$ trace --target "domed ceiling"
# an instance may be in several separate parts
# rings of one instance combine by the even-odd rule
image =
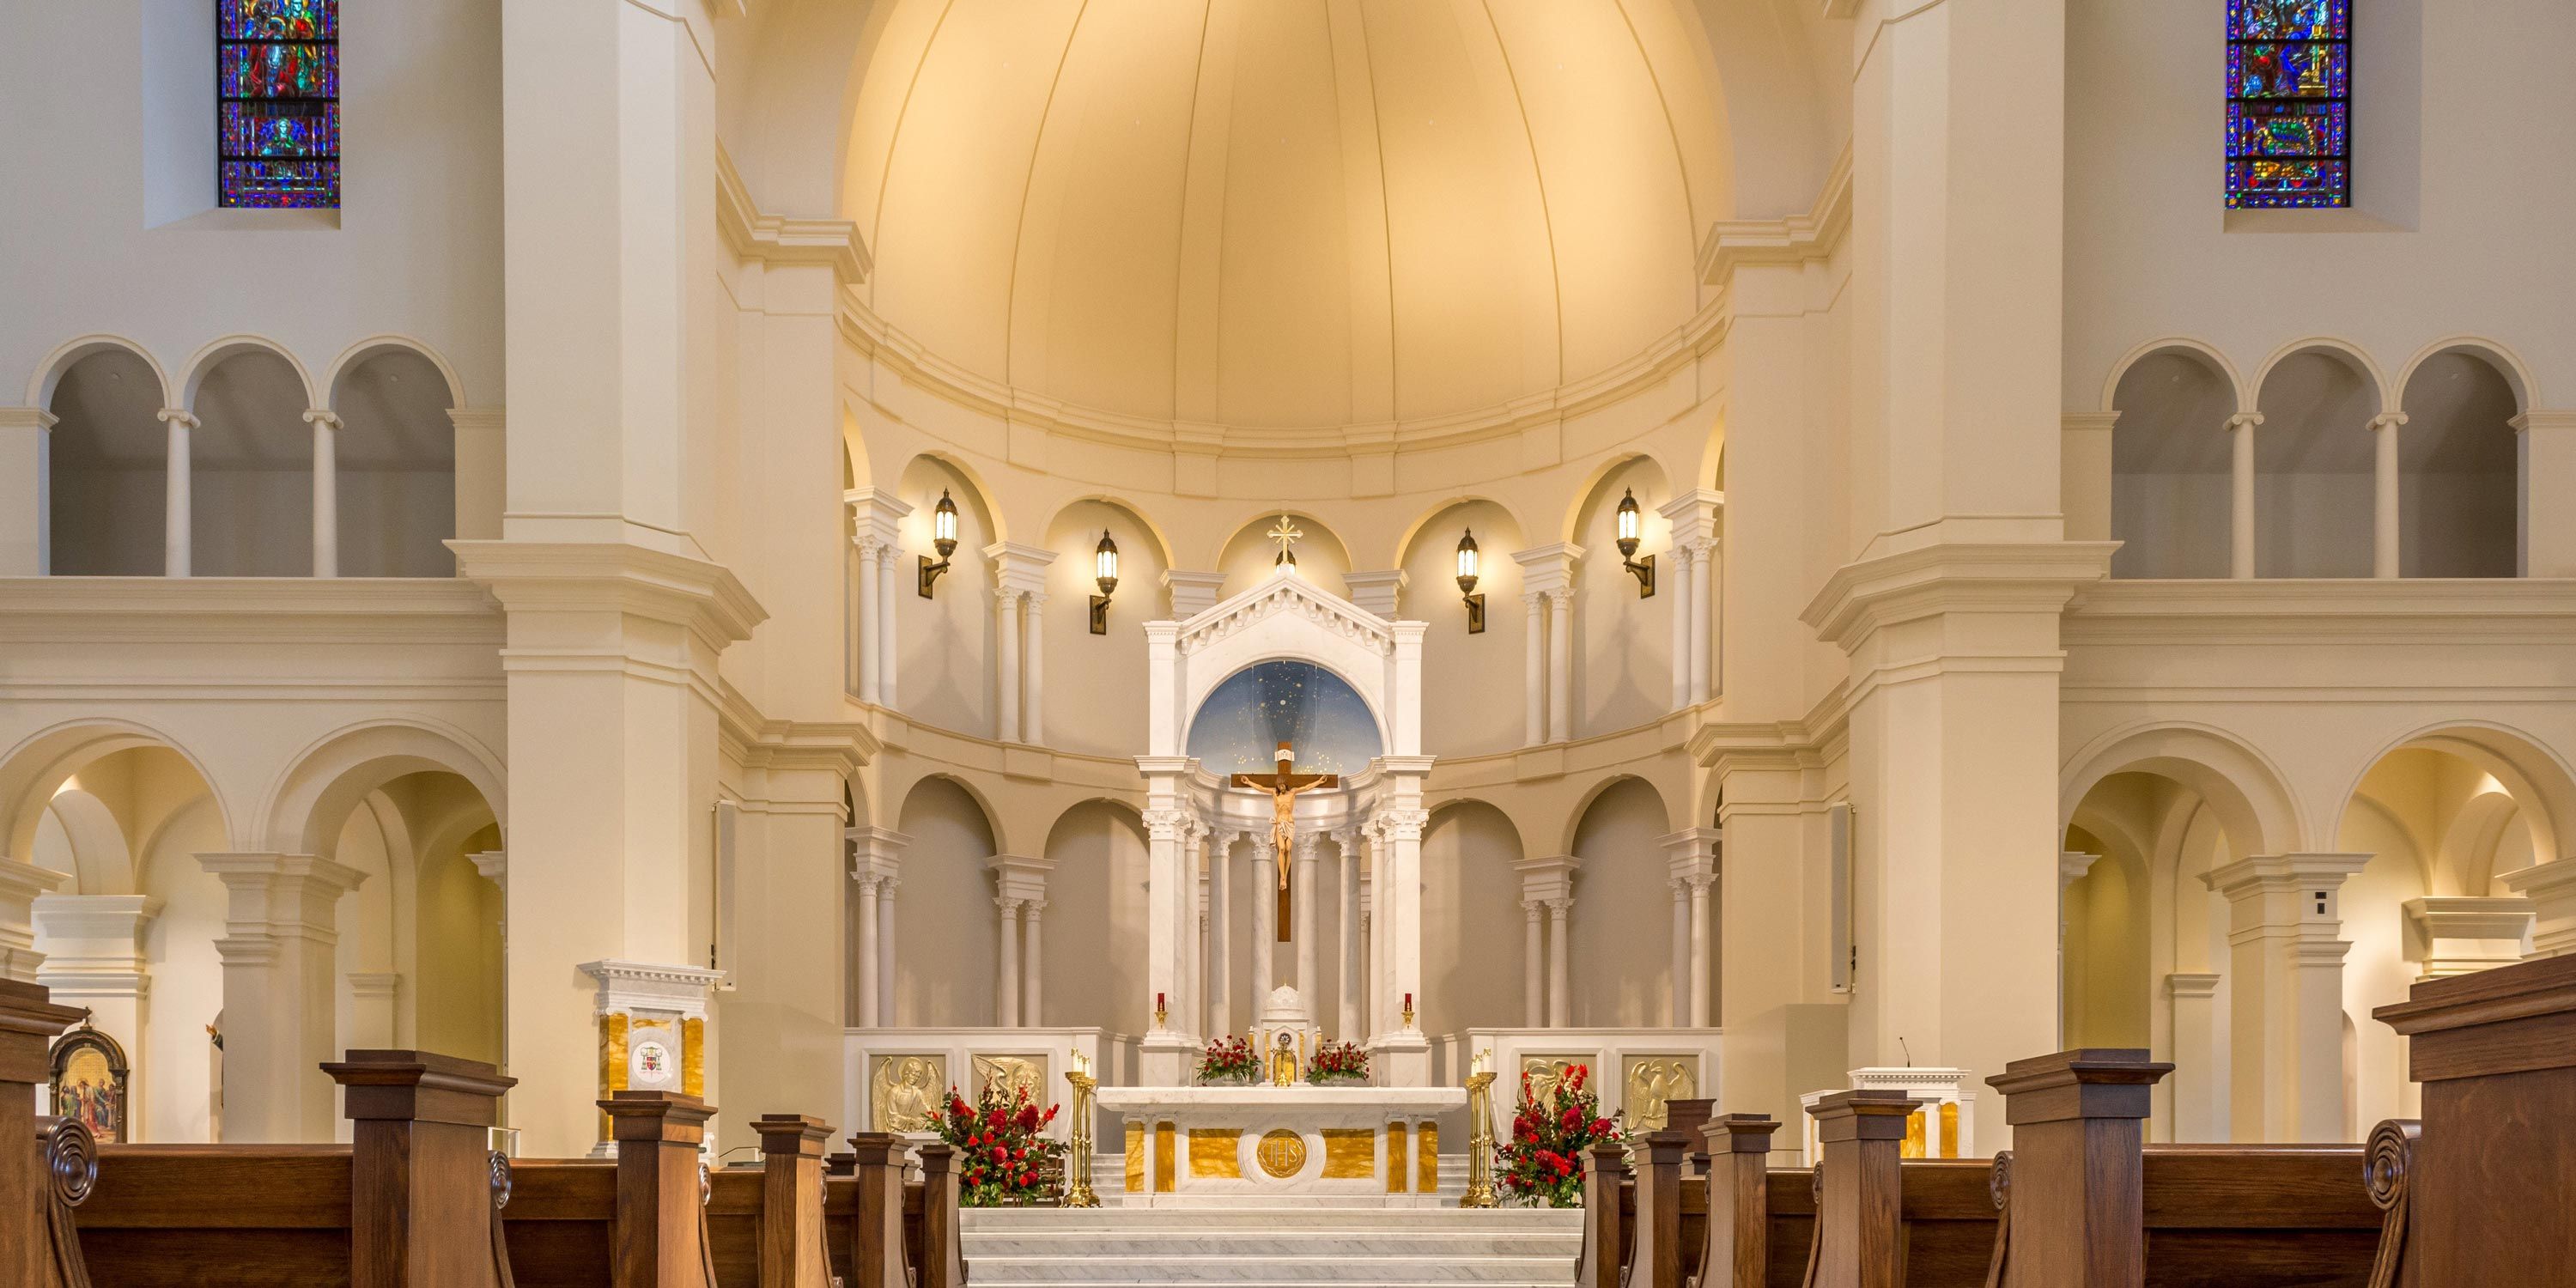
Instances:
[[[1702,304],[1692,265],[1699,236],[1731,212],[1726,146],[1701,28],[1672,0],[899,0],[876,39],[852,127],[844,204],[874,253],[869,309],[938,362],[976,379],[1125,419],[1270,428],[1384,425],[1480,412],[1604,373],[1668,340]]]

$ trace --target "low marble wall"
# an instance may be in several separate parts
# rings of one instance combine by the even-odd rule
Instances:
[[[1046,1132],[1057,1139],[1069,1139],[1071,1089],[1065,1078],[1077,1052],[1089,1062],[1093,1074],[1103,1086],[1131,1083],[1136,1079],[1137,1039],[1098,1028],[1006,1028],[923,1029],[853,1028],[845,1031],[851,1082],[845,1090],[843,1113],[852,1130],[926,1132],[952,1087],[971,1101],[992,1081],[1027,1086],[1037,1104],[1066,1106]]]
[[[1619,1114],[1633,1128],[1661,1128],[1666,1101],[1710,1097],[1724,1110],[1722,1089],[1718,1084],[1720,1030],[1700,1028],[1478,1028],[1436,1039],[1434,1044],[1435,1082],[1462,1086],[1477,1052],[1492,1052],[1489,1068],[1497,1073],[1493,1095],[1496,1139],[1507,1139],[1522,1072],[1531,1072],[1542,1093],[1570,1066],[1580,1064],[1591,1070],[1586,1081],[1598,1096],[1603,1114]]]

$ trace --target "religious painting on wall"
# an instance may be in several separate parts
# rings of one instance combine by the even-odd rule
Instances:
[[[879,1055],[871,1075],[869,1099],[872,1131],[902,1134],[934,1132],[942,1110],[943,1090],[947,1086],[945,1057],[937,1054]]]
[[[53,1115],[79,1120],[101,1144],[124,1143],[127,1139],[129,1070],[124,1052],[114,1039],[84,1024],[54,1043],[51,1064],[51,1103]]]
[[[1626,1057],[1623,1110],[1626,1125],[1630,1131],[1662,1131],[1669,1123],[1669,1102],[1692,1099],[1696,1093],[1696,1057],[1688,1055],[1631,1055]]]

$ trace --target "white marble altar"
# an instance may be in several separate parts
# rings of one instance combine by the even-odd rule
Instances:
[[[1103,1087],[1096,1096],[1102,1112],[1121,1120],[1126,1162],[1122,1201],[1140,1207],[1271,1203],[1289,1197],[1368,1202],[1393,1207],[1434,1205],[1439,1201],[1438,1116],[1464,1108],[1462,1088],[1298,1087]]]

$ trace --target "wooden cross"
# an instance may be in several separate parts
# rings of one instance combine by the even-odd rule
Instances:
[[[1269,774],[1233,774],[1230,785],[1239,788],[1255,788],[1270,792],[1274,803],[1273,841],[1278,878],[1276,941],[1285,943],[1291,941],[1291,891],[1289,868],[1294,841],[1293,804],[1295,797],[1310,789],[1339,787],[1337,774],[1294,774],[1292,744],[1280,741],[1276,753],[1277,772]]]

